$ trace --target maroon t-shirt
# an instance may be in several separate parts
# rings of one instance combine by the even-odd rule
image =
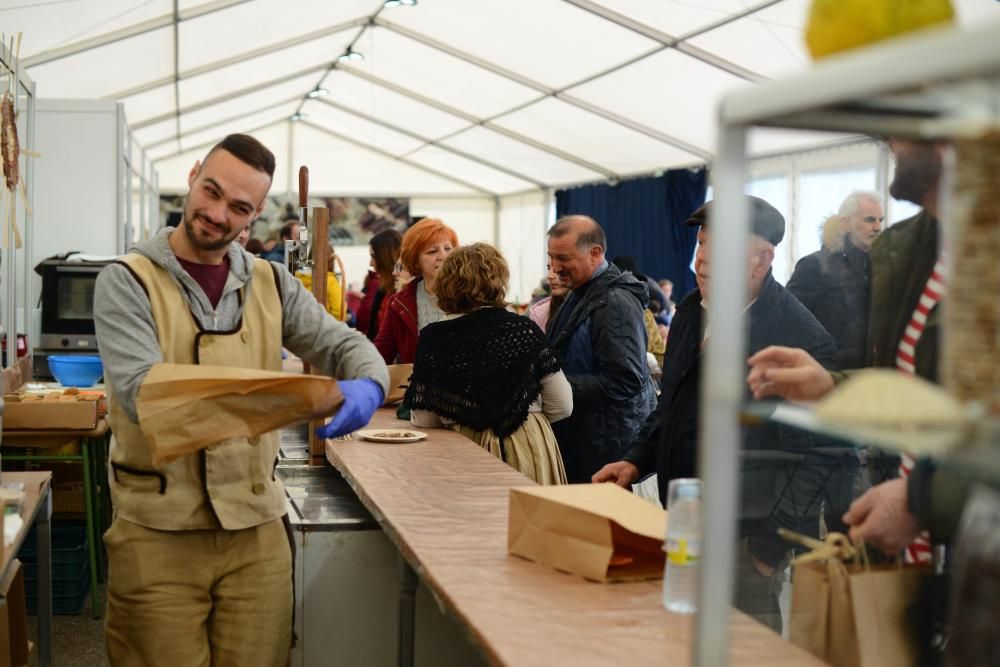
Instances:
[[[229,272],[230,262],[228,254],[221,265],[210,265],[197,263],[177,258],[183,268],[201,287],[208,299],[213,309],[216,308],[222,294]]]

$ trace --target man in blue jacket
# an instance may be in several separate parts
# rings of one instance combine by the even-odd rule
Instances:
[[[777,596],[789,546],[776,534],[779,526],[818,536],[821,493],[838,461],[819,457],[809,433],[767,424],[745,430],[741,468],[742,491],[740,529],[743,540],[736,606],[780,632],[781,622]],[[626,488],[643,476],[657,472],[660,499],[664,504],[670,479],[697,476],[701,354],[711,339],[711,323],[706,321],[705,308],[714,271],[709,262],[711,201],[694,212],[686,224],[700,227],[695,262],[697,288],[683,299],[675,312],[664,362],[659,409],[649,418],[622,461],[608,464],[593,477],[594,482],[612,481]],[[775,247],[784,237],[785,222],[778,210],[760,198],[748,197],[753,229],[748,267],[750,292],[746,311],[748,349],[752,353],[778,341],[794,341],[794,346],[804,348],[828,368],[834,368],[838,350],[832,338],[810,312],[772,277],[771,270]]]
[[[643,313],[648,301],[647,287],[629,274],[625,275],[605,259],[607,244],[603,230],[597,222],[587,216],[576,215],[563,217],[548,231],[548,255],[551,269],[572,292],[547,326],[547,334],[573,390],[574,411],[570,417],[552,425],[564,460],[569,482],[587,482],[604,464],[620,460],[647,416],[655,407],[655,391],[648,372],[646,357],[647,341]]]

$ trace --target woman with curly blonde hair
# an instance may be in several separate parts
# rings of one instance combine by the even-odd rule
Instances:
[[[507,311],[505,299],[510,272],[502,253],[486,243],[477,243],[456,249],[444,260],[437,274],[435,292],[445,318],[421,330],[409,386],[403,404],[411,409],[411,422],[418,427],[448,427],[460,432],[541,485],[567,483],[564,466],[550,422],[568,417],[572,412],[572,391],[544,335],[531,320]]]

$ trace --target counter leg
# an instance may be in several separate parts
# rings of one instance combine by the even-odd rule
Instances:
[[[92,474],[90,456],[90,442],[86,439],[81,439],[85,511],[85,532],[87,536],[90,578],[92,611],[92,617],[96,619],[101,617],[102,610],[99,600],[100,594],[98,584],[98,541],[100,537],[100,532],[96,526],[96,518],[94,506],[94,482]]]
[[[51,487],[48,487],[35,520],[36,538],[38,597],[37,610],[38,614],[37,627],[37,637],[39,646],[38,661],[39,667],[49,667],[52,663],[51,651],[52,613],[51,552],[51,516],[52,512]]]
[[[416,591],[418,580],[416,573],[403,556],[399,555],[400,567],[399,630],[398,639],[398,667],[413,667],[414,663],[415,635],[415,611]]]

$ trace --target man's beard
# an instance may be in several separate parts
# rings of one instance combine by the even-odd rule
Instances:
[[[926,197],[938,187],[941,170],[941,163],[935,153],[934,147],[930,145],[919,145],[913,147],[909,155],[897,162],[894,178],[890,186],[890,194],[894,199],[907,201],[923,207]]]
[[[234,232],[230,229],[230,234],[225,235],[217,241],[207,241],[196,236],[193,224],[199,216],[195,215],[190,217],[186,216],[183,225],[187,237],[190,243],[195,247],[201,250],[208,251],[213,251],[226,247],[239,235],[240,231],[238,230]]]

